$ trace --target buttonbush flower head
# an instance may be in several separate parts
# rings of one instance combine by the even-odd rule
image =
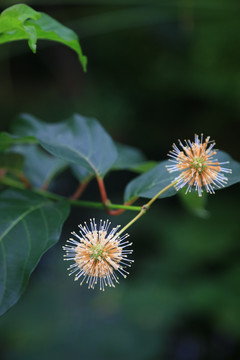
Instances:
[[[120,226],[118,226],[109,231],[109,228],[111,224],[108,220],[104,221],[100,220],[99,229],[94,219],[90,220],[90,230],[85,222],[84,226],[79,225],[80,230],[78,235],[74,232],[70,233],[77,239],[70,238],[67,243],[63,248],[66,252],[64,256],[64,260],[71,260],[75,262],[67,269],[71,271],[68,275],[75,274],[75,280],[81,279],[80,286],[85,282],[88,284],[88,288],[94,289],[95,285],[99,282],[100,290],[104,290],[105,286],[114,287],[118,280],[117,272],[126,278],[127,274],[126,267],[130,267],[133,260],[128,259],[127,256],[133,252],[127,248],[133,244],[125,240],[130,235],[126,234],[120,237],[117,232]]]
[[[168,154],[173,165],[167,165],[168,172],[174,172],[179,171],[180,175],[175,178],[176,183],[175,187],[178,190],[187,185],[186,193],[191,191],[192,187],[197,191],[199,196],[201,196],[203,191],[203,186],[210,194],[214,193],[214,189],[224,187],[229,179],[222,173],[231,173],[232,171],[221,166],[229,162],[219,162],[214,156],[218,153],[212,148],[216,145],[213,141],[209,141],[211,137],[207,137],[204,142],[202,134],[200,140],[197,134],[195,137],[195,141],[193,142],[185,140],[185,145],[179,140],[182,151],[173,143],[173,150]]]

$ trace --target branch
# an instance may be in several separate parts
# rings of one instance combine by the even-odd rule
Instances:
[[[72,205],[82,207],[93,208],[102,209],[106,209],[106,206],[104,204],[97,202],[87,201],[83,201],[71,199],[68,199],[60,195],[34,188],[30,190],[26,190],[25,186],[20,182],[13,179],[9,177],[5,176],[6,177],[0,178],[0,182],[5,185],[18,189],[23,190],[30,191],[34,193],[42,196],[49,199],[57,201],[63,201],[61,200],[67,201]],[[109,203],[108,208],[113,209],[121,209],[133,211],[140,211],[142,207],[136,206],[125,205],[117,204],[110,204]]]

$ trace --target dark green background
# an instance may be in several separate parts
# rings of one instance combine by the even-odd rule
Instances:
[[[32,55],[25,41],[0,47],[0,130],[8,130],[15,116],[23,110],[47,121],[60,121],[76,112],[86,116],[96,117],[116,141],[138,147],[153,161],[163,160],[177,138],[193,138],[195,133],[209,135],[217,141],[217,147],[231,154],[239,162],[239,138],[240,52],[239,48],[240,28],[239,18],[240,8],[238,1],[229,0],[207,1],[132,1],[99,1],[26,1],[37,10],[45,12],[76,31],[80,38],[83,51],[88,57],[88,72],[84,74],[75,54],[65,46],[39,41],[37,55]],[[66,265],[62,260],[61,246],[78,224],[92,217],[105,218],[105,213],[82,209],[74,209],[64,228],[61,241],[44,256],[32,277],[28,288],[17,305],[0,319],[0,358],[5,360],[58,359],[74,358],[86,360],[118,359],[169,360],[240,360],[240,304],[239,184],[208,197],[208,218],[200,218],[185,211],[178,197],[161,200],[154,205],[150,212],[130,229],[131,239],[134,243],[134,264],[129,277],[116,288],[101,293],[80,286],[67,276]],[[124,186],[136,175],[125,172],[113,172],[106,179],[108,194],[113,202],[121,202]],[[70,196],[77,183],[67,171],[55,184],[56,191]],[[85,199],[99,200],[97,186],[94,180],[84,196]],[[134,214],[126,213],[110,220],[115,224],[125,224]],[[16,2],[2,1],[0,11]]]

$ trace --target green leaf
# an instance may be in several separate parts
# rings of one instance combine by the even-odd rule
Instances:
[[[17,135],[24,136],[30,135],[36,137],[41,145],[48,151],[57,157],[66,161],[82,166],[87,169],[90,175],[99,176],[104,176],[112,166],[116,160],[117,156],[117,150],[111,138],[102,127],[97,120],[83,117],[77,114],[73,115],[69,120],[63,122],[52,124],[47,124],[28,114],[22,114],[17,120],[13,126],[13,130]]]
[[[124,145],[119,143],[115,143],[118,152],[118,156],[116,161],[113,165],[113,169],[120,170],[133,170],[138,166],[147,160],[145,156],[140,150],[130,146]]]
[[[49,184],[54,177],[65,169],[68,165],[64,160],[54,157],[48,153],[43,150],[43,149],[36,145],[26,145],[24,146],[16,146],[12,149],[18,153],[23,155],[25,159],[24,163],[23,172],[33,187],[40,187],[44,184]]]
[[[240,163],[234,160],[233,160],[231,156],[225,152],[221,151],[217,151],[216,157],[219,162],[229,162],[229,163],[221,165],[222,167],[227,168],[232,170],[232,173],[230,174],[226,174],[226,176],[228,179],[227,183],[224,187],[228,187],[239,182],[240,182]],[[218,190],[218,188],[216,188],[214,189]]]
[[[15,171],[22,171],[24,163],[24,158],[21,154],[10,152],[12,153],[0,153],[0,168],[2,168]]]
[[[0,135],[0,151],[4,151],[8,149],[11,146],[15,144],[27,143],[31,144],[33,143],[37,143],[37,142],[36,138],[31,136],[23,137],[19,137],[11,135],[5,132],[1,132]]]
[[[166,166],[169,162],[167,160],[161,162],[156,166],[147,172],[137,177],[130,182],[127,186],[125,190],[124,197],[124,201],[126,202],[136,197],[152,198],[162,189],[171,183],[175,176],[176,175],[171,174],[167,171]],[[162,198],[172,196],[176,194],[176,189],[173,187],[164,192],[160,197]]]
[[[81,47],[77,36],[75,32],[61,24],[46,14],[39,12],[24,4],[18,4],[10,7],[3,11],[0,16],[0,44],[18,40],[28,40],[29,46],[34,53],[36,52],[36,44],[38,39],[50,40],[59,42],[69,47],[76,52],[85,72],[86,71],[87,59],[82,53]]]
[[[118,156],[116,160],[112,166],[109,170],[129,170],[136,171],[135,168],[144,162],[146,159],[143,153],[139,150],[133,147],[125,145],[120,144],[115,142],[115,144],[118,154]],[[79,181],[79,182],[83,182],[90,179],[93,176],[91,172],[81,166],[74,164],[70,166],[74,175]]]
[[[30,7],[24,4],[17,4],[19,5],[14,5],[8,8],[3,11],[2,12],[0,16],[0,33],[2,33],[12,31],[22,27],[23,23],[29,19],[33,19],[36,20],[40,18],[41,14]]]
[[[146,172],[150,170],[158,164],[156,161],[146,161],[136,166],[133,170],[137,172],[142,173]]]
[[[37,33],[35,27],[31,25],[28,24],[24,26],[24,28],[29,37],[28,44],[30,48],[33,52],[34,53],[36,53],[37,45],[36,46],[37,40]]]
[[[132,180],[127,186],[125,190],[124,199],[126,201],[128,201],[135,197],[151,198],[156,195],[159,191],[172,182],[180,173],[180,172],[169,173],[166,168],[166,165],[170,163],[167,159],[166,161],[160,162],[156,167]],[[226,153],[222,151],[217,151],[216,159],[220,162],[229,162],[220,166],[233,170],[231,174],[226,174],[228,181],[224,187],[224,188],[230,186],[236,183],[240,182],[240,163],[234,160]],[[173,187],[165,192],[160,196],[162,198],[172,196],[176,194],[176,191]],[[223,188],[214,187],[214,190],[219,190]]]
[[[1,215],[0,226],[0,315],[6,312],[10,307],[16,303],[26,287],[30,276],[44,253],[57,242],[61,233],[62,226],[69,213],[69,204],[65,202],[53,203],[46,199],[26,191],[17,191],[7,190],[0,195],[0,211]]]

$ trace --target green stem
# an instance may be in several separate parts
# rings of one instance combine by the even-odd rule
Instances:
[[[164,188],[160,191],[146,204],[143,206],[147,209],[145,210],[148,210],[154,201],[158,199],[158,197],[159,197],[166,191],[175,185],[176,185],[177,181],[175,181],[173,182]]]
[[[154,201],[166,191],[170,188],[174,186],[177,182],[175,181],[170,184],[157,193],[149,202],[142,206],[142,207],[138,215],[137,215],[126,225],[119,231],[117,235],[119,236],[121,234],[126,230],[134,223],[143,215],[146,213],[146,212],[150,207]]]
[[[69,203],[75,206],[93,208],[101,209],[105,209],[105,205],[101,203],[97,202],[85,201],[81,201],[72,199],[68,199],[60,195],[34,188],[33,189],[32,187],[31,192],[56,201],[62,200],[69,201]],[[21,183],[9,177],[6,176],[2,178],[1,177],[0,181],[2,184],[15,188],[22,190],[26,190],[25,186]],[[118,204],[109,204],[108,207],[112,209],[123,209],[133,211],[141,211],[141,207],[139,206],[122,205]]]

